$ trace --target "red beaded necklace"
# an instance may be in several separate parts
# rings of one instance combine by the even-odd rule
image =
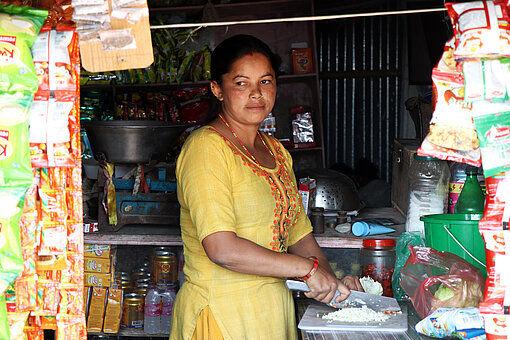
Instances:
[[[232,134],[236,139],[242,147],[247,154],[252,158],[257,165],[261,166],[259,162],[257,160],[249,151],[246,147],[241,141],[233,129],[224,118],[220,113],[219,116],[223,122],[231,132]],[[272,157],[273,157],[274,160],[275,158],[272,152],[265,142],[259,131],[257,131],[257,133],[261,141]]]

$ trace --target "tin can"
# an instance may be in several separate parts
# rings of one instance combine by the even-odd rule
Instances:
[[[141,278],[137,280],[136,279],[135,285],[137,286],[141,284],[150,284],[150,279],[146,278]]]
[[[149,268],[141,267],[143,268],[140,268],[136,271],[132,273],[132,277],[133,281],[144,278],[150,278],[151,274],[150,273]]]
[[[154,261],[154,284],[159,285],[165,286],[177,282],[177,259],[174,253],[166,251],[160,251],[155,254]]]
[[[133,292],[134,287],[135,287],[133,282],[130,280],[125,280],[120,282],[120,288],[123,289],[124,293],[125,294]]]
[[[139,294],[145,297],[147,293],[149,286],[149,284],[138,284],[136,287],[134,292],[137,294]]]
[[[172,249],[169,247],[163,246],[159,246],[161,247],[157,247],[153,248],[150,259],[150,267],[151,271],[153,274],[154,276],[155,270],[155,259],[158,253],[165,252],[172,252]]]
[[[138,329],[143,328],[144,322],[144,298],[142,295],[134,293],[129,293],[124,296],[122,313],[121,326],[124,328],[133,328]]]

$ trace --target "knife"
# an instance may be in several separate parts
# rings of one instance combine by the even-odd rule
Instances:
[[[361,307],[364,305],[376,311],[381,311],[393,313],[397,313],[401,311],[401,308],[396,299],[388,297],[371,294],[354,290],[351,290],[348,298],[338,303],[334,300],[342,294],[337,290],[334,296],[328,305],[335,308],[348,307]],[[289,290],[295,290],[309,292],[310,290],[305,281],[290,279],[286,279],[286,285]]]

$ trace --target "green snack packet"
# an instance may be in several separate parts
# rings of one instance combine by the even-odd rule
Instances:
[[[5,187],[1,188],[0,193],[0,285],[0,295],[4,296],[8,287],[12,284],[23,269],[23,260],[21,250],[20,232],[19,221],[23,208],[25,193],[28,187],[29,186]]]
[[[38,79],[36,75],[34,65],[30,48],[33,44],[48,14],[46,10],[36,9],[24,6],[4,5],[0,5],[0,92],[9,93],[20,92],[26,94],[32,94],[36,92],[38,88]]]
[[[29,184],[32,182],[32,171],[29,148],[28,121],[28,111],[32,103],[33,95],[11,94],[0,94],[0,186],[13,186]]]
[[[6,304],[5,295],[0,295],[0,339],[10,339],[9,324],[8,325],[7,311]]]

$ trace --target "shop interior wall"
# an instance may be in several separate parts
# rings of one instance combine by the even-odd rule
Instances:
[[[366,158],[377,166],[379,177],[391,183],[392,156],[393,140],[397,138],[415,138],[414,126],[404,103],[409,97],[420,96],[425,97],[430,96],[431,88],[430,71],[439,58],[448,35],[448,28],[445,22],[446,13],[440,12],[427,15],[398,15],[369,17],[317,22],[317,38],[326,160],[326,167],[334,167],[339,163],[355,168],[359,158]],[[399,10],[403,9],[444,7],[443,2],[414,0],[389,2],[373,0],[354,3],[348,1],[334,7],[333,3],[316,2],[316,14],[336,13],[348,13]]]

